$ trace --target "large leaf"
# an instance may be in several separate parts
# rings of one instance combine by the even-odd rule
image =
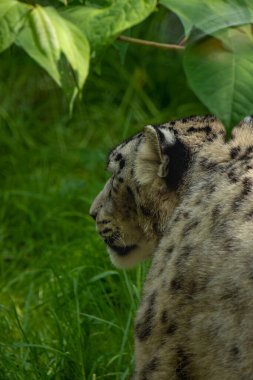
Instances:
[[[63,15],[77,25],[86,35],[93,51],[97,51],[106,45],[112,42],[116,36],[126,29],[143,21],[149,14],[155,10],[156,4],[156,0],[114,0],[110,6],[102,8],[80,6],[70,7],[62,12]]]
[[[211,34],[226,27],[245,24],[253,22],[253,0],[179,0],[161,0],[160,3],[170,9],[179,16],[184,26],[186,36],[188,36],[193,26],[195,26],[203,31],[207,34]]]
[[[89,62],[89,45],[87,39],[77,27],[67,20],[61,17],[53,7],[41,7],[36,5],[28,15],[27,20],[23,29],[19,35],[17,42],[28,54],[40,64],[65,91],[72,101],[78,92],[82,87],[88,74]]]
[[[218,116],[229,130],[240,121],[243,117],[253,114],[252,92],[253,84],[253,43],[252,36],[247,27],[240,28],[229,28],[216,33],[215,37],[205,39],[188,46],[185,53],[184,60],[184,65],[189,84],[193,90],[210,111]]]
[[[1,52],[10,46],[15,40],[17,34],[24,24],[27,13],[30,11],[31,7],[26,4],[19,2],[15,0],[1,0],[0,5],[0,52]]]

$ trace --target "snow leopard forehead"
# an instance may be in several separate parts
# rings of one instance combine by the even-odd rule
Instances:
[[[145,133],[141,132],[129,138],[122,143],[120,144],[111,151],[108,157],[108,170],[112,172],[118,172],[122,170],[126,165],[129,157],[132,161],[132,159],[135,155],[137,151],[139,146],[144,139],[144,134]]]

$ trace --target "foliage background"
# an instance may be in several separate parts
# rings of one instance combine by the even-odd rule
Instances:
[[[107,47],[118,39],[135,43],[151,45],[168,50],[180,50],[184,71],[191,89],[212,114],[216,115],[226,127],[229,135],[233,127],[245,117],[253,113],[251,94],[253,79],[253,5],[251,0],[205,0],[201,1],[175,0],[108,0],[104,1],[96,0],[0,0],[0,53],[13,46],[19,46],[42,67],[46,70],[54,80],[64,91],[69,103],[69,108],[71,112],[76,99],[80,94],[90,72],[90,66],[98,65],[106,52]],[[176,31],[184,29],[180,40],[173,44],[161,44],[161,35],[156,41],[138,40],[128,37],[132,27],[139,24],[149,16],[157,12],[163,16],[166,9],[174,12],[178,19],[171,23]],[[181,94],[181,87],[174,87],[173,98]],[[120,48],[121,59],[124,59],[124,48]],[[168,83],[169,76],[164,76],[163,81]],[[187,87],[182,91],[187,93]],[[170,55],[165,56],[171,60]]]
[[[119,42],[106,50],[100,65],[92,65],[91,72],[84,90],[83,99],[75,104],[73,116],[69,116],[67,101],[62,92],[48,75],[16,46],[2,54],[0,64],[0,243],[1,259],[0,330],[0,380],[55,379],[73,380],[118,379],[127,379],[131,373],[133,349],[133,318],[138,304],[147,265],[127,272],[115,270],[110,264],[105,247],[96,234],[94,224],[88,215],[90,204],[108,176],[105,170],[106,155],[112,147],[130,135],[139,131],[145,124],[152,123],[157,124],[171,119],[208,112],[187,86],[180,53],[173,51],[166,52],[147,47],[130,46],[122,64],[126,46]],[[183,30],[174,14],[159,12],[131,30],[136,37],[157,40],[168,43],[178,43],[183,35]]]

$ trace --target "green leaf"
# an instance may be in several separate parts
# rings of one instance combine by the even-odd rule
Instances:
[[[243,117],[253,114],[252,92],[253,84],[253,39],[247,27],[229,28],[216,33],[215,37],[206,38],[187,47],[184,58],[184,66],[190,86],[203,103],[213,113],[219,117],[226,127],[229,130],[240,121]]]
[[[32,8],[26,4],[18,2],[15,0],[1,0],[0,7],[0,52],[8,48],[15,40],[16,36],[23,25],[27,14],[30,10]]]
[[[59,86],[64,89],[72,104],[78,92],[82,88],[88,73],[89,65],[89,45],[87,39],[77,27],[67,20],[61,17],[53,7],[41,7],[37,4],[29,14],[24,27],[19,35],[17,42],[27,53],[49,73]]]
[[[90,43],[93,52],[98,51],[105,46],[110,43],[121,33],[125,30],[139,23],[155,10],[156,4],[156,0],[114,0],[110,6],[102,8],[80,6],[70,7],[63,11],[62,10],[62,15],[70,20],[77,25],[84,33],[87,37]]]
[[[253,4],[252,0],[179,0],[161,0],[160,3],[171,10],[179,16],[185,28],[185,35],[188,36],[193,26],[194,26],[203,31],[207,34],[211,34],[226,27],[241,25],[253,22]]]

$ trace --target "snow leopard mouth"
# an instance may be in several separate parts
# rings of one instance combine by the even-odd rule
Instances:
[[[136,244],[128,245],[124,246],[120,246],[116,245],[111,242],[111,239],[105,239],[105,242],[110,249],[114,252],[118,254],[120,256],[125,256],[138,247]]]

